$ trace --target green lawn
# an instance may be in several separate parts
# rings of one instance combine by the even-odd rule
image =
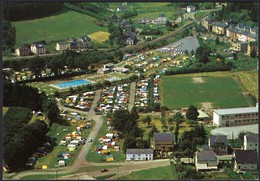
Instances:
[[[15,25],[16,31],[16,47],[26,43],[31,43],[37,41],[44,40],[47,42],[58,40],[63,40],[68,38],[77,37],[85,35],[91,34],[97,31],[103,31],[107,32],[107,27],[100,27],[95,24],[95,18],[79,13],[72,11],[67,11],[67,12],[44,18],[24,21],[14,22],[11,24]]]
[[[52,95],[56,92],[54,91],[58,91],[58,89],[54,87],[51,87],[48,83],[44,82],[29,82],[31,83],[27,83],[27,85],[38,88],[39,90],[39,91],[43,92],[44,91],[48,97],[49,94],[50,95]]]
[[[98,139],[104,136],[108,133],[107,129],[108,127],[105,119],[103,124],[96,138],[93,142],[92,147],[90,152],[89,150],[88,156],[87,154],[86,160],[90,162],[103,162],[107,163],[109,162],[103,161],[103,158],[105,158],[105,156],[99,156],[97,152],[98,151],[95,151],[96,146],[100,144]],[[110,149],[111,153],[112,154],[115,160],[115,162],[118,162],[125,161],[125,156],[121,149],[120,151],[115,151],[112,149]],[[122,149],[122,141],[115,143]]]
[[[177,180],[177,176],[174,174],[173,173],[172,167],[170,165],[168,166],[162,167],[149,169],[145,170],[139,171],[134,172],[126,176],[120,178],[120,180]]]
[[[161,89],[162,104],[170,108],[178,108],[187,107],[192,104],[201,109],[203,103],[211,103],[214,108],[228,108],[237,107],[248,106],[249,104],[246,98],[242,94],[240,86],[235,80],[228,76],[224,77],[220,77],[208,76],[199,77],[191,75],[187,75],[183,76],[163,76],[161,83],[162,84]],[[200,83],[198,82],[203,81]]]

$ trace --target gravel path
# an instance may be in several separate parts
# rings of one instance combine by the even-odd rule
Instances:
[[[135,95],[136,83],[134,82],[133,81],[130,85],[130,93],[129,100],[129,104],[128,108],[129,106],[129,111],[131,111],[134,105],[135,101]]]

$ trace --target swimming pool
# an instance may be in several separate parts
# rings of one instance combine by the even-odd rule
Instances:
[[[71,87],[75,87],[83,85],[86,85],[90,83],[90,80],[84,79],[77,79],[79,80],[75,80],[67,82],[63,82],[56,84],[51,84],[51,86],[52,86],[59,89],[66,89]]]

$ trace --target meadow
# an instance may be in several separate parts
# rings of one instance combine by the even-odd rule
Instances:
[[[120,180],[176,180],[177,178],[177,176],[175,172],[173,171],[171,165],[163,167],[149,169],[146,170],[136,171],[126,176],[120,178]]]
[[[210,104],[214,108],[227,108],[238,107],[249,106],[249,103],[247,99],[242,93],[240,84],[231,77],[225,76],[221,77],[211,76],[201,76],[201,77],[188,74],[184,76],[163,76],[161,83],[162,90],[161,94],[162,100],[162,104],[170,108],[180,108],[187,107],[192,104],[200,108],[206,104]]]
[[[51,16],[39,19],[29,20],[25,21],[13,22],[12,23],[16,28],[16,47],[20,46],[23,44],[27,43],[29,44],[36,41],[40,41],[44,40],[47,42],[62,40],[74,37],[78,37],[91,34],[97,31],[107,32],[107,27],[102,27],[95,24],[95,18],[79,13],[72,11],[65,11],[65,12]]]

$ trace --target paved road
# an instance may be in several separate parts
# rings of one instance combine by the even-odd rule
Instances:
[[[128,105],[129,111],[131,111],[134,105],[135,101],[135,94],[136,84],[137,83],[133,82],[130,84],[130,88],[129,103],[129,107]]]

